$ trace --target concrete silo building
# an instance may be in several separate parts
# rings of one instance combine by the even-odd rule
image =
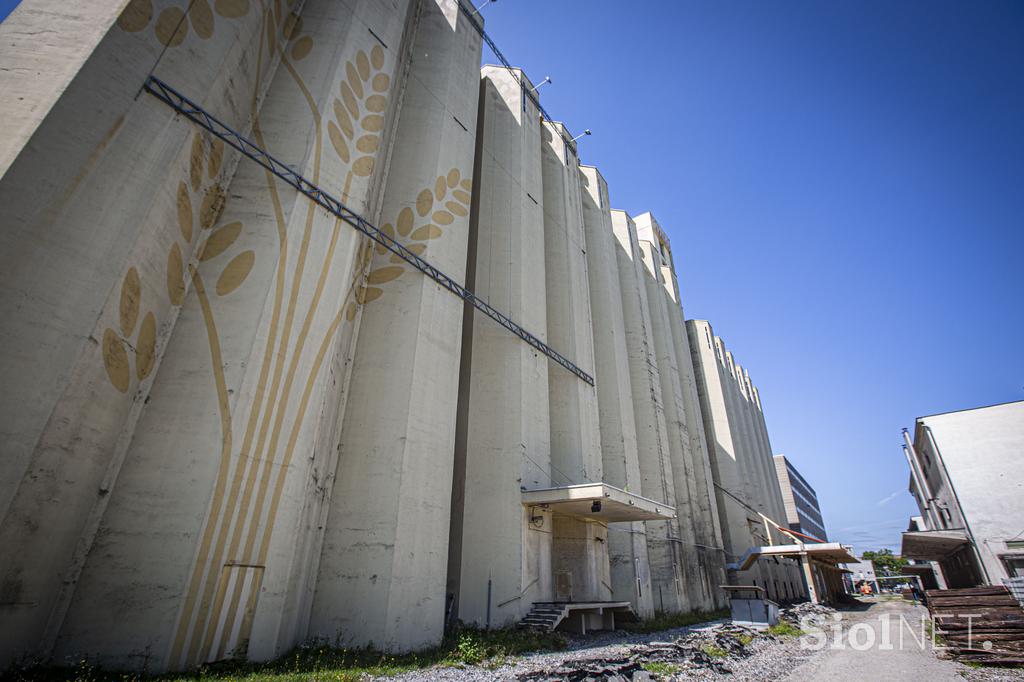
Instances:
[[[745,570],[737,570],[739,562],[749,550],[774,544],[787,545],[790,541],[772,522],[786,528],[786,514],[758,391],[745,368],[738,364],[706,320],[687,320],[686,324],[695,368],[705,432],[712,465],[717,505],[725,548],[730,566],[733,584],[755,585],[764,589],[772,600],[789,600],[801,598],[807,588],[797,559],[785,557],[759,557]]]
[[[481,20],[454,0],[215,0],[96,0],[78,7],[52,0],[25,0],[0,27],[0,80],[9,130],[0,149],[0,284],[3,455],[0,470],[0,664],[26,657],[87,656],[110,667],[174,670],[235,655],[267,660],[310,638],[403,652],[435,644],[453,620],[494,627],[562,618],[579,629],[612,626],[616,617],[719,608],[737,515],[716,496],[719,410],[744,408],[729,435],[754,455],[744,467],[771,466],[763,419],[750,379],[704,357],[703,337],[684,323],[670,243],[654,217],[613,210],[602,173],[579,162],[571,134],[543,113],[524,73],[505,65],[483,67]],[[720,406],[706,401],[708,366],[716,368]],[[763,512],[784,519],[781,504],[765,499]]]

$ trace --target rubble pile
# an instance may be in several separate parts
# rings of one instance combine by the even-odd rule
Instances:
[[[820,604],[816,604],[809,602],[803,602],[781,609],[780,612],[780,617],[794,625],[798,626],[807,620],[814,624],[821,625],[837,611],[830,607]]]
[[[729,661],[750,656],[749,646],[757,638],[771,637],[755,630],[731,624],[723,624],[714,627],[690,632],[670,642],[653,642],[632,647],[627,657],[582,659],[563,662],[557,666],[522,674],[518,679],[524,682],[553,682],[560,679],[575,682],[605,681],[609,682],[650,680],[650,674],[644,669],[646,663],[667,663],[676,666],[681,673],[690,670],[710,670],[723,674],[732,673],[728,666]]]

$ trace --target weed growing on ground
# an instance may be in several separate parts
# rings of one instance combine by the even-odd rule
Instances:
[[[710,657],[717,658],[723,658],[728,656],[728,650],[709,643],[702,645],[701,650]]]
[[[797,637],[805,634],[803,630],[789,622],[785,620],[779,620],[778,623],[767,628],[767,633],[772,635],[784,637]]]
[[[675,664],[664,662],[647,662],[642,665],[643,669],[654,674],[669,676],[681,671],[681,666]]]

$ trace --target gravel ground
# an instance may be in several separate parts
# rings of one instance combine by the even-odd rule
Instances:
[[[569,638],[569,649],[557,652],[532,654],[511,659],[495,667],[468,666],[464,668],[434,668],[407,673],[391,679],[407,682],[426,682],[434,680],[469,682],[516,679],[518,675],[554,667],[569,661],[627,656],[632,646],[672,640],[687,633],[709,630],[725,621],[713,621],[708,623],[646,634],[631,634],[619,632],[603,632],[581,638]],[[727,666],[733,674],[724,675],[708,669],[691,669],[674,679],[728,679],[737,682],[756,682],[782,678],[806,660],[813,652],[801,651],[795,638],[766,638],[753,641],[748,648],[755,653],[744,659],[729,659]]]
[[[1019,682],[1024,680],[1024,669],[1020,668],[998,668],[994,667],[976,668],[971,667],[957,663],[956,665],[958,673],[964,678],[971,682]]]
[[[671,639],[691,631],[712,627],[724,621],[713,621],[708,623],[646,634],[631,634],[618,631],[597,633],[583,637],[568,635],[569,648],[556,652],[531,654],[507,660],[504,664],[493,667],[469,666],[462,668],[434,668],[407,673],[390,679],[403,682],[427,682],[433,680],[450,680],[462,682],[515,679],[517,675],[555,666],[567,661],[621,656],[628,654],[630,646]]]
[[[687,667],[672,676],[671,680],[716,680],[736,682],[827,680],[903,679],[936,682],[965,679],[971,682],[1024,682],[1024,669],[975,668],[937,657],[931,650],[880,651],[876,649],[860,652],[850,649],[834,650],[826,646],[817,651],[801,648],[798,638],[761,636],[748,645],[749,656],[721,659],[730,673],[723,673],[704,667]],[[724,621],[715,622],[647,634],[605,632],[569,639],[569,649],[557,652],[531,654],[488,665],[457,668],[438,667],[404,674],[391,679],[403,682],[513,680],[524,674],[555,668],[568,662],[592,659],[621,658],[628,656],[632,647],[653,642],[668,642],[688,633],[710,631]],[[916,607],[900,602],[875,602],[864,608],[843,613],[844,627],[863,622],[877,628],[878,616],[882,614],[914,616]]]

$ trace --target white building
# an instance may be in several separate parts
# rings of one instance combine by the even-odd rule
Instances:
[[[1004,578],[1024,575],[1024,410],[1024,400],[917,418],[912,434],[904,429],[904,452],[911,470],[910,490],[921,512],[923,530],[910,530],[903,534],[902,556],[912,559],[937,561],[948,588],[1000,584]]]

